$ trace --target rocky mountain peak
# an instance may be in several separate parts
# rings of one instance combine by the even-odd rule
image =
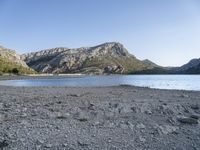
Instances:
[[[91,48],[91,52],[92,51],[94,55],[103,55],[108,54],[112,56],[116,56],[114,57],[118,56],[120,57],[121,56],[126,56],[130,55],[125,47],[121,44],[117,42],[108,42],[110,43],[105,43]]]

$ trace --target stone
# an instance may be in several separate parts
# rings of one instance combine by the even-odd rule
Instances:
[[[198,120],[190,117],[181,117],[183,118],[179,118],[178,120],[180,123],[187,124],[198,124]]]
[[[145,138],[140,136],[139,138],[140,142],[145,142],[147,140]]]
[[[195,105],[191,105],[191,108],[195,110],[198,110],[199,109],[199,105],[197,104],[193,104]]]
[[[56,114],[56,118],[59,119],[65,119],[69,117],[71,115],[67,113],[63,113],[57,112]]]
[[[180,97],[185,98],[189,98],[189,95],[185,94],[181,94],[183,95],[180,95]]]
[[[85,122],[89,120],[86,118],[78,118],[77,120],[81,121],[79,122]]]
[[[82,147],[87,147],[88,145],[89,144],[79,141],[77,141],[78,145]]]
[[[45,147],[47,148],[51,148],[52,146],[52,144],[46,144]]]
[[[199,115],[196,115],[194,114],[190,116],[190,117],[198,120],[200,117]]]
[[[4,141],[0,141],[0,149],[4,149],[3,148],[8,146],[9,145],[6,140],[2,140]]]
[[[161,132],[161,133],[166,134],[172,133],[179,129],[179,128],[175,126],[163,125],[164,126],[159,126],[159,128]]]
[[[145,125],[141,123],[139,124],[137,124],[136,127],[140,129],[145,129]]]

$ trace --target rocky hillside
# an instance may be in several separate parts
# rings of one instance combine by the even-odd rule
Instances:
[[[0,47],[0,74],[7,73],[15,73],[19,74],[34,73],[34,71],[28,67],[24,61],[20,59],[20,55],[16,54],[17,53],[13,50],[5,48],[1,46]]]
[[[144,59],[146,60],[143,60],[143,62],[149,65],[156,67],[162,67],[153,62],[148,59]]]
[[[200,74],[200,58],[196,59],[193,59],[186,64],[180,67],[177,67],[172,69],[172,73],[183,74]]]
[[[114,43],[106,43],[93,47],[85,47],[76,49],[64,48],[63,47],[51,49],[43,50],[38,52],[25,54],[20,57],[26,62],[28,66],[39,72],[46,73],[82,73],[93,74],[114,73],[118,73],[122,74],[127,73],[133,73],[153,68],[153,66],[145,63],[139,60],[134,56],[130,54],[122,44],[113,42]]]

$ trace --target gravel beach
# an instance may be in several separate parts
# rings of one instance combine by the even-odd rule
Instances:
[[[41,150],[45,149],[60,150],[75,150],[79,149],[92,150],[119,150],[174,150],[200,150],[200,92],[194,91],[168,90],[161,90],[122,85],[114,87],[89,87],[85,88],[59,87],[16,87],[0,86],[0,149],[11,150]],[[19,79],[28,77],[0,77],[0,80],[7,79]]]

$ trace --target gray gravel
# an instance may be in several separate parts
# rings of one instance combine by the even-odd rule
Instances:
[[[0,149],[10,150],[11,149],[22,150],[39,149],[65,150],[89,149],[93,150],[97,149],[101,150],[104,149],[115,150],[119,149],[142,150],[167,150],[171,149],[186,150],[196,150],[200,149],[200,123],[199,119],[200,113],[200,92],[188,91],[164,90],[157,90],[153,89],[128,86],[84,88],[50,87],[12,87],[0,86]]]

